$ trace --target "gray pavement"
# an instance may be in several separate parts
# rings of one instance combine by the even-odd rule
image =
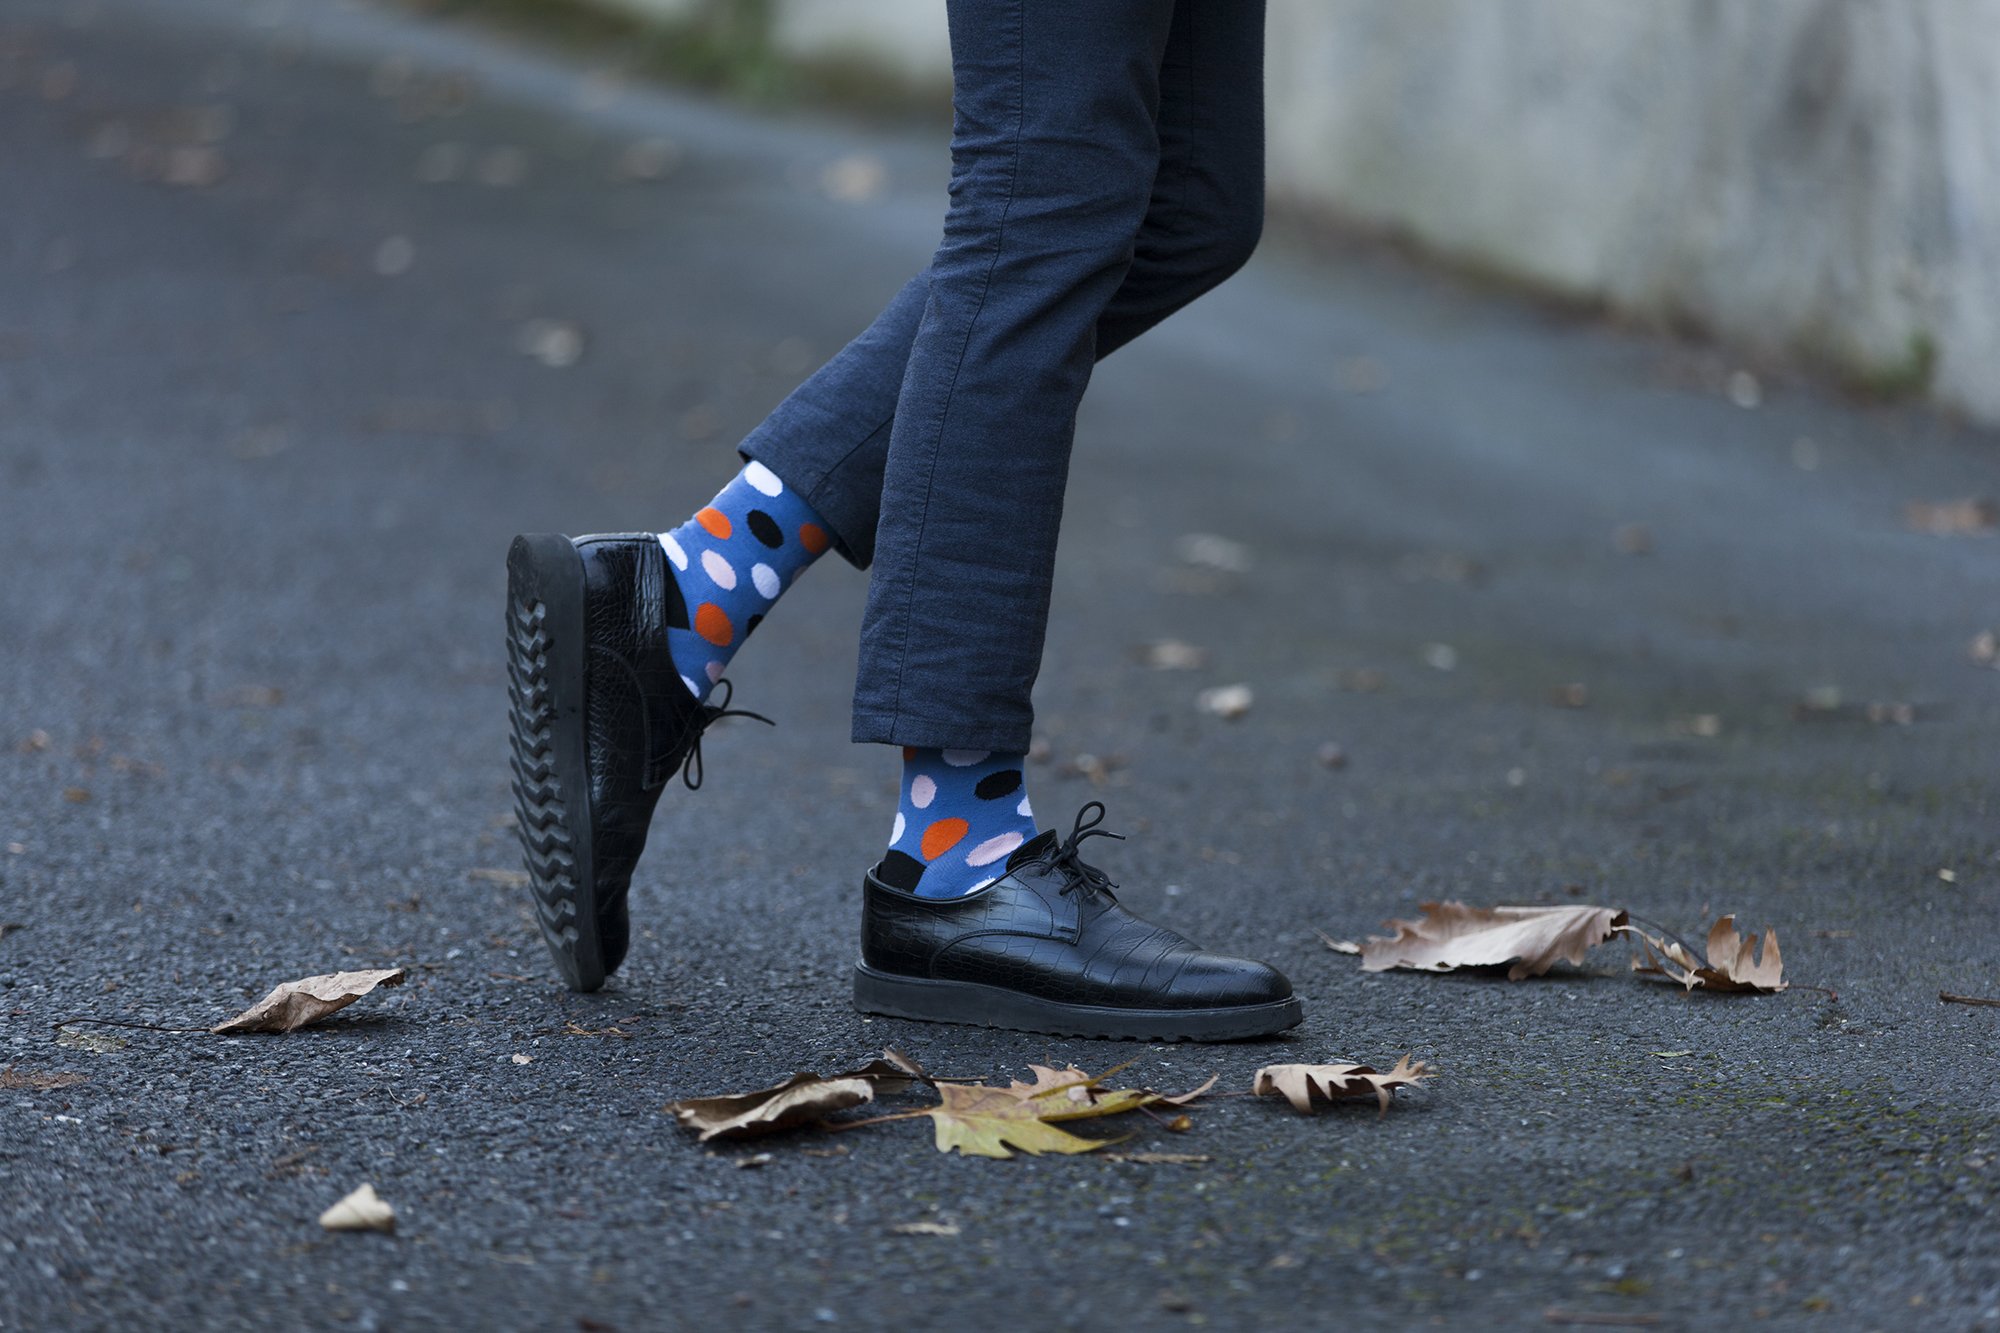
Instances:
[[[2000,540],[1910,532],[1902,504],[1995,492],[1996,437],[1767,373],[1755,409],[1732,404],[1720,356],[1476,289],[1370,250],[1275,238],[1242,277],[1103,366],[1082,415],[1031,787],[1046,818],[1100,796],[1129,840],[1100,858],[1138,910],[1289,971],[1310,1006],[1296,1035],[1247,1047],[1151,1049],[861,1019],[845,999],[859,874],[890,822],[895,757],[847,745],[845,707],[864,577],[825,561],[736,663],[737,698],[783,724],[717,728],[702,793],[670,795],[633,897],[641,937],[613,988],[581,998],[554,985],[517,886],[503,761],[502,552],[514,531],[650,529],[676,522],[732,471],[731,444],[926,258],[944,199],[939,135],[757,114],[605,78],[593,64],[350,4],[9,0],[0,16],[0,772],[0,1066],[88,1080],[55,1090],[0,1086],[0,1328],[642,1328],[694,1326],[1548,1326],[1576,1314],[1657,1327],[2000,1328],[2000,1010],[1939,1004],[1938,991],[2000,995],[2000,841],[1994,834],[2000,675],[1969,662],[1966,642],[2000,620]],[[721,1152],[691,1144],[661,1103],[855,1063],[890,1042],[946,1072],[1001,1077],[1052,1058],[1177,1086],[1289,1059],[1430,1060],[1439,1078],[1383,1118],[1229,1099],[1131,1146],[1207,1155],[1194,1165],[940,1157],[919,1124]],[[1434,898],[1608,903],[1693,934],[1721,910],[1779,930],[1797,991],[1764,999],[1691,995],[1624,976],[1622,947],[1537,983],[1360,972],[1321,946]],[[109,1054],[56,1044],[51,1024],[76,1015],[205,1026],[292,976],[400,963],[413,977],[318,1031],[259,1040],[123,1029]],[[395,1237],[322,1234],[318,1212],[365,1179],[400,1210]],[[1793,716],[1811,690],[1919,707],[1913,725]],[[1247,574],[1189,567],[1175,551],[1190,532],[1243,542]],[[1150,671],[1134,646],[1168,637],[1209,650],[1201,671]],[[1256,696],[1236,722],[1199,714],[1196,690],[1242,681]],[[1619,550],[1625,524],[1645,524],[1650,554]]]

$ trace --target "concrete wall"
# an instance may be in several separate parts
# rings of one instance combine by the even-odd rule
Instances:
[[[1408,234],[1437,251],[1634,312],[1693,319],[1742,346],[1820,357],[1886,387],[1926,387],[1939,400],[2000,423],[2000,0],[1270,0],[1269,92],[1272,193]],[[772,41],[788,53],[811,56],[872,52],[897,73],[922,78],[949,74],[942,0],[771,0]],[[606,0],[630,8],[675,10],[732,0]]]

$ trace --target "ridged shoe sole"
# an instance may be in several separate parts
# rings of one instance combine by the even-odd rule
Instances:
[[[863,963],[855,971],[855,1007],[864,1012],[927,1021],[945,1022],[1076,1037],[1126,1040],[1215,1042],[1270,1036],[1296,1026],[1302,1019],[1302,1007],[1296,997],[1260,1005],[1197,1009],[1130,1009],[1067,1004],[978,983],[901,976],[878,971]]]
[[[509,549],[507,624],[511,754],[516,822],[537,920],[557,968],[570,988],[584,993],[600,989],[606,976],[598,933],[591,848],[586,736],[584,588],[583,564],[569,538],[558,535],[517,536]]]

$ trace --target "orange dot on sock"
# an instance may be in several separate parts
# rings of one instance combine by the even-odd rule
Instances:
[[[726,613],[715,604],[703,602],[698,608],[694,618],[694,628],[702,638],[719,647],[727,647],[734,639],[734,628]]]
[[[969,823],[966,819],[953,817],[938,820],[929,825],[923,833],[920,846],[921,853],[926,860],[933,860],[948,851],[963,839],[969,830]]]
[[[724,514],[711,506],[704,506],[693,517],[707,532],[719,540],[729,539],[733,529],[730,519]]]
[[[799,532],[800,541],[807,551],[815,555],[821,554],[827,550],[830,544],[830,540],[826,532],[816,524],[808,522],[801,525]]]

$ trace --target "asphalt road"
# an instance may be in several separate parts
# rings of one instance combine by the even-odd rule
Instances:
[[[346,4],[8,0],[0,30],[0,782],[0,1328],[642,1328],[692,1326],[1550,1326],[1575,1314],[1660,1327],[2000,1328],[2000,1009],[1940,1004],[1938,991],[2000,996],[1999,674],[1969,660],[1967,641],[2000,622],[2000,538],[1912,532],[1903,504],[1995,493],[2000,440],[1916,409],[1869,406],[1782,375],[1743,381],[1721,355],[1478,289],[1367,249],[1274,238],[1243,276],[1102,367],[1082,416],[1031,787],[1046,818],[1099,796],[1128,840],[1100,858],[1134,905],[1217,947],[1269,956],[1297,981],[1309,1020],[1287,1040],[1233,1048],[1140,1048],[861,1019],[846,1002],[858,879],[891,820],[895,757],[845,742],[862,575],[825,561],[736,663],[737,698],[783,724],[717,728],[702,793],[671,795],[633,895],[641,937],[613,988],[580,998],[553,984],[513,871],[503,744],[502,557],[513,532],[670,526],[732,472],[732,443],[926,258],[944,202],[941,135],[758,114],[606,78],[598,63]],[[710,1151],[680,1133],[662,1103],[852,1065],[888,1043],[947,1073],[1006,1078],[1032,1060],[1114,1065],[1168,1090],[1282,1061],[1425,1059],[1438,1077],[1383,1117],[1230,1098],[1123,1147],[1204,1156],[1198,1164],[941,1157],[921,1122]],[[1361,972],[1321,946],[1434,898],[1616,905],[1695,936],[1722,910],[1779,930],[1797,989],[1771,998],[1694,995],[1626,975],[1623,945],[1541,981]],[[80,1015],[202,1027],[290,977],[402,964],[412,979],[306,1034],[244,1039],[123,1028],[107,1053],[60,1044],[51,1024]],[[365,1179],[399,1210],[395,1236],[323,1234],[319,1211]],[[1247,572],[1188,564],[1176,543],[1202,532],[1243,544]],[[1207,650],[1198,670],[1152,670],[1134,648],[1167,637]],[[1239,682],[1256,698],[1237,721],[1198,712],[1196,691]]]

